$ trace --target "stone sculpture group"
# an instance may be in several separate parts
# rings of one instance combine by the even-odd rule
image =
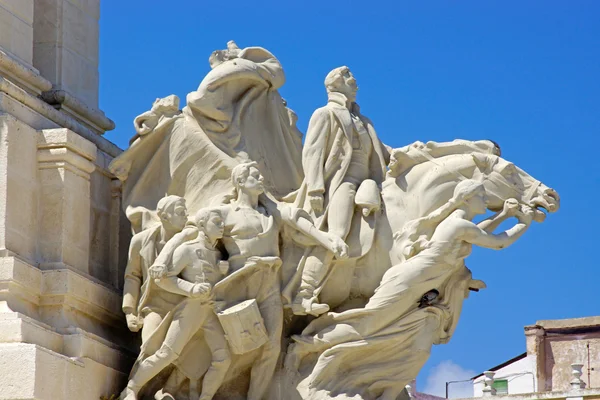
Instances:
[[[141,331],[142,346],[121,399],[239,399],[396,400],[425,363],[434,344],[446,343],[453,334],[465,297],[485,287],[482,281],[473,279],[464,262],[474,245],[500,250],[515,242],[534,221],[540,222],[560,207],[557,193],[501,156],[498,145],[490,141],[418,142],[395,150],[383,144],[356,102],[357,82],[347,66],[334,69],[324,78],[329,102],[312,115],[304,143],[296,124],[297,117],[277,92],[285,80],[281,63],[268,51],[259,47],[240,48],[230,41],[226,49],[213,52],[209,59],[211,70],[180,111],[177,96],[157,99],[151,110],[134,119],[136,134],[129,149],[112,162],[111,169],[123,182],[123,203],[134,232],[125,277],[123,308],[131,332]],[[503,220],[515,216],[516,224],[505,232],[493,233]],[[489,210],[497,213],[477,224],[471,220]]]

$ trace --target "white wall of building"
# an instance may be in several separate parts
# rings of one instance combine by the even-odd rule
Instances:
[[[537,384],[535,377],[534,366],[534,356],[528,356],[519,360],[518,360],[495,371],[496,372],[494,379],[499,380],[506,379],[508,382],[508,394],[519,394],[536,392]],[[483,382],[484,376],[481,376],[473,381],[474,397],[482,397],[483,393],[484,384]]]

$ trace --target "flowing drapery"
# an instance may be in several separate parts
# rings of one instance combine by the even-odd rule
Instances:
[[[242,50],[238,57],[222,63],[209,72],[196,91],[187,96],[188,103],[181,114],[163,119],[153,131],[137,140],[130,148],[112,162],[110,170],[123,181],[123,205],[136,231],[145,227],[152,218],[147,216],[154,210],[159,199],[168,194],[185,197],[188,209],[192,213],[231,192],[230,173],[233,166],[244,160],[256,160],[265,179],[265,187],[276,197],[280,197],[298,188],[303,178],[301,162],[301,134],[295,126],[295,115],[285,105],[277,90],[285,81],[283,70],[278,60],[265,49],[254,47]]]

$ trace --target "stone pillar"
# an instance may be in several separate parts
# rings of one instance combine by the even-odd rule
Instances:
[[[11,115],[0,113],[0,255],[5,256],[15,256],[33,263],[37,258],[37,254],[38,204],[38,190],[36,178],[37,173],[36,148],[36,131]]]
[[[546,334],[543,327],[536,325],[529,326],[525,326],[526,347],[528,356],[532,356],[533,369],[537,385],[538,392],[543,392],[551,390],[551,382],[548,382],[546,368],[546,341],[545,343]]]
[[[6,52],[30,68],[33,63],[33,35],[34,7],[33,0],[0,0],[0,47]]]
[[[112,285],[116,288],[121,288],[122,273],[119,267],[121,256],[119,249],[120,249],[121,234],[120,236],[121,216],[122,212],[121,207],[122,185],[120,180],[116,179],[111,181],[111,198],[110,219],[110,223],[109,223],[111,235],[109,239],[109,261],[110,275],[112,279]]]
[[[38,159],[40,194],[41,201],[39,207],[41,215],[38,240],[40,267],[46,269],[69,268],[88,274],[90,239],[90,174],[95,170],[96,146],[67,129],[42,130],[38,136]]]
[[[98,109],[98,92],[99,84],[98,66],[99,54],[98,37],[99,33],[98,24],[100,8],[100,0],[35,0],[34,7],[33,42],[33,63],[43,76],[53,84],[53,89],[66,91],[80,100],[92,109]]]
[[[496,395],[496,391],[493,387],[495,371],[485,371],[484,374],[484,378],[483,383],[484,381],[483,395],[484,397]]]
[[[118,289],[127,254],[127,244],[122,244],[131,231],[119,214],[120,192],[112,183],[116,178],[108,171],[108,164],[122,151],[100,135],[115,126],[98,108],[98,24],[99,0],[0,0],[0,400],[96,400],[116,394],[123,388],[136,355],[136,347],[126,326],[121,307],[122,298]]]

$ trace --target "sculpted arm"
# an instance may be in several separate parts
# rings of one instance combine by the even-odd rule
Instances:
[[[173,258],[172,267],[168,272],[167,276],[160,279],[156,279],[155,282],[161,288],[172,293],[179,294],[184,296],[191,297],[193,293],[195,284],[187,281],[178,277],[181,272],[186,267],[192,263],[190,248],[180,247],[174,251]]]
[[[280,204],[278,204],[276,209],[278,218],[295,230],[334,253],[337,258],[346,258],[348,254],[348,247],[342,239],[335,235],[318,229],[314,225],[309,215],[304,210]],[[295,238],[300,244],[307,245],[304,240],[298,240],[296,236]]]
[[[186,226],[182,231],[176,234],[167,242],[154,262],[150,270],[150,275],[154,278],[161,278],[167,272],[166,267],[171,259],[175,251],[180,245],[197,237],[198,233],[198,229],[193,226]]]
[[[323,194],[325,191],[324,178],[323,174],[327,141],[331,128],[331,116],[329,110],[322,108],[315,111],[310,120],[306,136],[302,157],[302,162],[308,187],[308,194]]]
[[[142,241],[138,234],[132,238],[129,251],[128,263],[125,272],[122,309],[125,314],[137,314],[137,310],[142,282],[143,279],[140,253]]]
[[[491,217],[485,220],[476,225],[483,230],[488,233],[492,233],[503,221],[510,217],[515,215],[518,210],[519,204],[516,199],[509,199],[505,201],[504,206],[502,210]]]
[[[528,228],[532,220],[533,212],[531,211],[518,216],[519,221],[516,225],[502,233],[496,234],[491,234],[485,231],[478,226],[468,221],[464,221],[462,238],[467,242],[483,247],[499,250],[509,246],[515,242]]]

